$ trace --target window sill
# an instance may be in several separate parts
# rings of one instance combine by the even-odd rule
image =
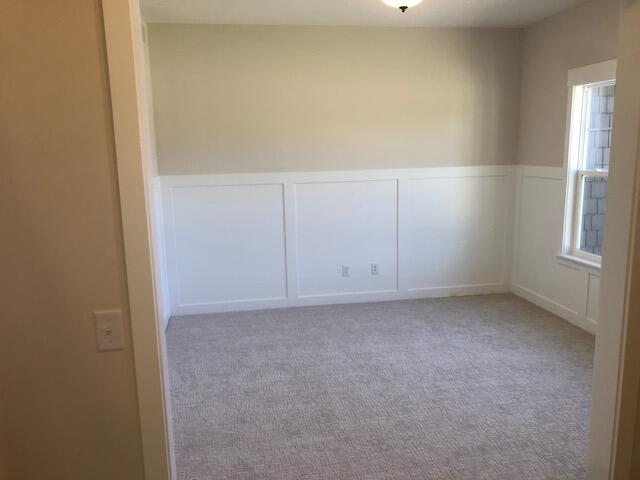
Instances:
[[[599,271],[601,270],[601,263],[588,260],[573,255],[567,254],[562,253],[557,255],[557,259],[573,263],[582,267],[585,267],[592,270]]]

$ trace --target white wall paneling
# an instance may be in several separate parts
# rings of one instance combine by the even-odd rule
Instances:
[[[412,267],[407,270],[409,290],[425,290],[456,285],[484,285],[498,287],[505,284],[505,252],[507,248],[507,226],[508,182],[501,176],[429,178],[409,179],[408,184],[407,260]]]
[[[475,294],[508,291],[511,225],[510,215],[512,167],[465,167],[388,170],[222,175],[167,176],[161,178],[171,310],[174,315],[261,308]],[[379,266],[378,275],[371,275],[371,263]],[[350,276],[342,276],[342,265],[349,266]]]
[[[325,295],[338,295],[369,292],[392,292],[398,290],[397,273],[397,194],[398,188],[396,180],[373,180],[369,181],[357,181],[309,183],[298,184],[295,191],[297,259],[297,286],[300,297],[309,297]],[[371,275],[371,264],[378,265],[378,275]],[[342,265],[349,267],[349,276],[342,276]]]
[[[590,332],[595,333],[597,324],[597,311],[599,291],[599,271],[558,257],[561,251],[564,215],[564,205],[566,188],[563,168],[520,166],[515,168],[515,215],[511,287],[513,292]]]
[[[163,209],[171,314],[209,313],[234,310],[475,294],[511,291],[590,332],[596,331],[599,288],[599,271],[558,257],[561,247],[565,192],[564,169],[550,167],[506,166],[329,172],[167,176],[159,178]],[[371,263],[380,266],[378,275],[371,275]],[[341,266],[348,265],[350,276],[342,276]]]
[[[168,220],[167,237],[170,241],[170,261],[171,295],[173,307],[204,306],[204,312],[218,305],[224,305],[251,300],[271,300],[287,297],[283,197],[283,186],[279,184],[243,184],[239,185],[206,185],[174,186],[169,190],[167,210],[171,216]]]

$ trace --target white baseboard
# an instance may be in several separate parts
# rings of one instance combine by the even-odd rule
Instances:
[[[485,284],[413,289],[406,291],[386,291],[355,293],[345,293],[326,295],[317,295],[295,298],[280,298],[241,300],[205,304],[183,305],[175,307],[174,316],[183,316],[259,310],[312,306],[384,302],[400,300],[440,298],[507,293],[512,293],[590,333],[595,335],[597,326],[596,322],[556,302],[526,288],[516,285],[510,287],[504,284]],[[165,326],[169,325],[168,319]]]
[[[439,298],[504,293],[509,293],[509,288],[506,284],[497,283],[493,284],[466,285],[445,287],[423,288],[404,291],[386,291],[347,293],[308,296],[295,298],[279,298],[243,300],[205,304],[179,305],[174,308],[174,315],[178,316],[185,315],[198,315],[203,314],[283,308],[358,303],[367,303],[414,299]]]

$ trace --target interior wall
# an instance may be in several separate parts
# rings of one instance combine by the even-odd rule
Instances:
[[[601,270],[557,258],[562,249],[566,186],[565,155],[565,139],[567,127],[568,73],[572,68],[593,64],[616,57],[619,10],[619,0],[588,0],[573,8],[526,28],[523,34],[522,61],[522,77],[518,157],[519,166],[516,170],[515,189],[514,255],[512,264],[511,287],[514,292],[593,333],[598,331]]]
[[[513,229],[513,257],[496,256],[496,271],[511,262],[510,276],[471,281],[471,262],[467,274],[454,280],[438,274],[427,282],[434,289],[510,284],[515,292],[593,333],[597,328],[600,271],[557,259],[561,247],[565,186],[563,166],[569,69],[616,56],[618,6],[616,0],[593,0],[523,30],[284,27],[251,27],[150,24],[149,37],[161,176],[187,174],[198,176],[165,198],[165,223],[168,248],[169,277],[180,277],[169,287],[173,312],[215,311],[268,300],[276,305],[296,304],[306,294],[302,285],[345,284],[339,273],[340,264],[348,264],[366,275],[322,295],[331,296],[371,292],[403,294],[400,280],[379,287],[365,273],[376,257],[406,256],[410,250],[390,240],[370,259],[360,258],[358,249],[328,251],[322,261],[312,258],[318,247],[305,249],[304,232],[296,231],[272,244],[280,256],[292,250],[291,243],[303,243],[294,253],[295,272],[286,272],[280,263],[269,278],[282,280],[279,284],[260,283],[262,290],[250,293],[225,282],[211,296],[204,291],[218,282],[210,274],[186,275],[207,264],[218,276],[240,279],[245,286],[257,275],[251,268],[244,272],[226,261],[236,249],[240,259],[253,252],[259,260],[268,242],[257,231],[251,238],[254,245],[248,245],[230,226],[224,235],[235,238],[227,248],[198,250],[193,239],[213,238],[220,224],[204,221],[229,200],[212,192],[205,212],[189,202],[190,207],[177,212],[178,193],[191,186],[246,186],[259,172],[317,171],[311,182],[320,184],[313,209],[303,209],[300,185],[288,194],[295,214],[284,223],[314,224],[314,238],[337,238],[342,234],[358,239],[358,214],[339,226],[312,217],[325,201],[335,200],[331,187],[350,178],[348,173],[337,173],[336,183],[322,181],[324,170],[363,170],[375,177],[375,168],[448,166],[452,178],[464,177],[463,165],[490,165],[533,164],[512,170],[513,187],[504,198],[517,221],[505,218],[499,229]],[[438,205],[456,205],[466,198],[465,182],[459,180],[454,182]],[[400,262],[385,268],[420,280],[425,271],[436,272],[438,266],[431,264],[405,272]],[[377,182],[368,182],[357,196],[387,206],[376,194]],[[288,196],[280,186],[273,198],[278,205],[273,221],[277,226]],[[480,228],[467,233],[472,242],[482,244]],[[335,207],[348,216],[349,200],[345,197]],[[238,197],[234,204],[252,204],[251,193],[244,188],[247,197]],[[227,172],[248,174],[228,185]],[[197,235],[178,231],[180,222],[197,230]],[[423,219],[435,219],[435,211],[425,204]],[[457,236],[442,234],[438,240],[453,245]],[[263,219],[260,200],[250,215]],[[285,289],[294,282],[301,290],[292,295]],[[437,182],[427,180],[424,189],[437,190]],[[273,177],[275,186],[288,184],[282,177]],[[398,199],[408,189],[398,181]],[[535,169],[539,163],[554,165],[546,169]],[[452,266],[456,258],[443,255]],[[413,172],[418,176],[430,177],[427,172]]]
[[[555,166],[564,166],[567,96],[567,74],[569,69],[592,64],[615,58],[618,38],[619,0],[588,0],[560,14],[553,16],[524,29],[522,40],[522,80],[517,163],[524,165]]]
[[[8,455],[8,447],[9,441],[7,433],[3,433],[7,431],[5,424],[6,422],[6,415],[4,411],[5,407],[0,406],[0,426],[2,434],[0,434],[0,480],[10,480],[9,476]],[[1,404],[5,403],[5,399],[2,399]]]
[[[160,171],[161,175],[287,171],[313,171],[440,166],[500,165],[515,163],[520,83],[520,31],[508,29],[442,29],[338,27],[282,27],[149,24],[149,36]]]
[[[149,121],[149,130],[150,144],[149,142],[151,161],[151,175],[154,177],[159,175],[159,171],[157,157],[157,141],[155,131],[155,119],[153,99],[153,85],[151,77],[148,25],[143,22],[142,27],[142,35],[144,59],[144,83],[146,90],[146,97],[147,113]]]
[[[127,295],[107,67],[100,1],[59,0],[55,2],[11,0],[0,2],[0,179],[0,221],[4,228],[0,275],[2,314],[1,354],[3,419],[1,435],[6,435],[6,474],[10,479],[140,479],[144,477],[134,367],[127,307]],[[92,310],[122,308],[125,318],[125,351],[97,354]]]
[[[560,167],[514,166],[514,197],[510,200],[514,203],[513,256],[510,288],[513,292],[592,333],[597,333],[599,321],[600,269],[578,264],[557,256],[562,249],[566,184],[564,168]]]

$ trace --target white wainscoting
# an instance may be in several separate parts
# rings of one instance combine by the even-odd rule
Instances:
[[[318,296],[350,294],[365,292],[392,292],[398,290],[397,273],[397,211],[397,182],[393,180],[363,181],[297,184],[295,188],[295,216],[297,252],[297,283],[299,296],[306,298]],[[342,265],[348,266],[351,274],[347,277],[341,276]],[[379,265],[378,275],[371,275],[371,264]]]
[[[512,167],[499,167],[467,167],[366,171],[178,176],[161,177],[171,312],[175,315],[277,307],[507,292],[511,257],[512,211]],[[349,266],[351,276],[342,276],[342,265]],[[371,275],[371,263],[379,266],[378,275]]]
[[[592,333],[596,333],[599,292],[599,271],[557,257],[561,251],[565,194],[566,186],[563,168],[517,166],[514,173],[515,187],[514,256],[512,263],[511,287],[513,292],[578,326]]]
[[[171,263],[172,295],[175,299],[174,306],[219,305],[250,300],[286,298],[286,276],[283,189],[282,184],[247,185],[175,186],[171,189],[170,218],[170,237],[175,257]]]
[[[414,291],[425,290],[451,285],[500,285],[505,283],[505,270],[507,245],[509,189],[507,177],[487,176],[483,177],[458,177],[409,179],[408,184],[406,252],[407,263],[411,266],[407,272],[409,289]]]
[[[394,170],[231,175],[168,176],[157,179],[162,200],[170,314],[174,315],[265,308],[489,293],[511,291],[594,334],[596,329],[600,280],[599,271],[558,258],[561,242],[565,190],[564,169],[551,167],[507,166]],[[342,276],[341,265],[349,265],[350,277]],[[379,265],[379,275],[371,275],[371,263]]]

